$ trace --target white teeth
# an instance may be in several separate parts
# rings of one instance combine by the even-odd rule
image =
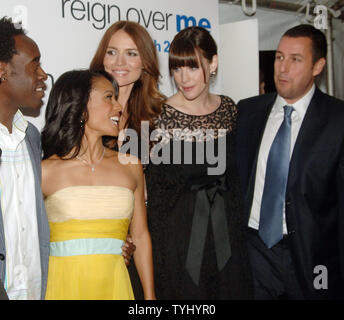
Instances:
[[[114,117],[110,117],[110,120],[116,125],[118,125],[119,119],[119,117],[115,116]]]
[[[129,73],[126,71],[115,71],[113,72],[119,75],[123,75]]]
[[[37,88],[36,91],[43,91],[43,88]]]

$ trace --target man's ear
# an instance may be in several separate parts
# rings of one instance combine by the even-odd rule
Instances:
[[[326,60],[325,58],[321,58],[314,64],[313,69],[313,76],[315,77],[319,75],[322,71],[326,64]]]

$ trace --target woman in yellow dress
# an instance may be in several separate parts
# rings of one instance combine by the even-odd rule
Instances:
[[[44,154],[42,165],[42,186],[51,232],[50,256],[46,299],[134,299],[129,275],[120,251],[129,230],[136,245],[134,259],[144,291],[144,299],[155,299],[151,241],[147,225],[146,211],[144,201],[143,173],[140,161],[133,156],[121,154],[107,147],[118,134],[118,126],[121,107],[117,101],[118,87],[113,78],[103,71],[76,70],[67,72],[58,79],[50,94],[46,112],[46,123],[42,133],[42,146]]]

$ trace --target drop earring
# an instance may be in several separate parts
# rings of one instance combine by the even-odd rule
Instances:
[[[1,83],[7,80],[6,76],[1,76],[0,79],[0,83]]]

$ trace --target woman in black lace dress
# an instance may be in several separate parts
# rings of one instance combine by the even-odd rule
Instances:
[[[218,61],[216,44],[207,30],[197,27],[190,27],[177,34],[170,46],[169,68],[178,92],[167,100],[156,123],[155,137],[157,141],[151,152],[151,162],[146,171],[146,178],[148,198],[148,221],[152,239],[156,293],[158,299],[251,299],[251,280],[246,249],[241,195],[236,174],[235,164],[234,135],[237,111],[234,102],[228,97],[209,94],[209,83],[212,77],[216,75]]]

